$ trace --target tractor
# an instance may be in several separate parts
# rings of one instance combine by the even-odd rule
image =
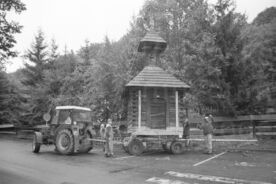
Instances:
[[[76,153],[86,153],[93,149],[93,143],[91,139],[96,136],[92,121],[91,114],[91,109],[83,107],[73,106],[57,106],[51,118],[50,114],[45,114],[43,118],[46,122],[46,126],[41,126],[35,130],[33,138],[32,147],[32,151],[35,153],[39,153],[41,145],[55,145],[55,151],[61,154],[66,155],[70,155]],[[48,120],[50,123],[48,124]]]

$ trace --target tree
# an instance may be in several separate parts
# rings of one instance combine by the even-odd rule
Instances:
[[[48,67],[50,67],[54,65],[54,63],[59,56],[59,54],[57,50],[58,50],[58,45],[57,45],[55,40],[53,39],[52,38],[51,42],[49,54],[49,58],[48,65],[51,65]]]
[[[273,22],[273,18],[274,20],[276,17],[276,7],[271,7],[269,8],[268,8],[257,15],[257,16],[253,21],[253,25],[259,26],[265,24]]]
[[[16,52],[12,50],[16,42],[15,37],[14,39],[14,34],[19,33],[21,32],[22,26],[21,26],[16,22],[7,20],[7,12],[14,10],[16,13],[20,13],[25,10],[26,10],[25,4],[24,4],[19,0],[1,0],[0,3],[0,68],[1,68],[8,57],[14,57],[16,56]]]
[[[26,79],[21,82],[27,86],[34,87],[38,84],[43,81],[43,70],[45,69],[48,62],[49,61],[47,49],[47,45],[45,42],[44,34],[40,29],[35,37],[35,42],[31,45],[31,49],[28,50],[25,56],[27,60],[25,64],[25,69],[23,70]]]
[[[252,24],[247,26],[243,31],[241,35],[244,45],[242,52],[243,59],[242,57],[243,64],[246,69],[244,73],[244,87],[243,89],[244,93],[241,93],[242,97],[240,102],[246,102],[242,107],[245,112],[256,113],[264,113],[267,106],[273,100],[270,100],[270,88],[275,87],[276,75],[276,52],[275,54],[276,46],[276,15],[273,11],[273,9],[275,13],[275,8],[268,8],[262,12],[254,19]]]
[[[82,58],[84,65],[88,65],[91,64],[91,57],[92,57],[90,52],[91,48],[90,50],[90,44],[88,40],[85,40],[85,46],[81,47],[81,49],[79,51],[78,55]]]
[[[27,52],[25,56],[26,60],[25,67],[22,71],[25,77],[21,81],[27,88],[26,93],[27,91],[28,98],[27,98],[29,106],[28,110],[32,115],[30,122],[34,121],[35,124],[42,120],[43,113],[47,112],[48,106],[46,105],[48,100],[46,96],[45,97],[45,92],[43,84],[45,76],[44,77],[44,72],[48,67],[49,58],[47,49],[47,45],[45,41],[43,32],[40,29],[35,37],[34,43],[32,43],[31,48]]]
[[[16,86],[13,85],[8,79],[8,75],[4,72],[0,71],[0,87],[1,85],[0,92],[0,124],[8,123],[12,123],[16,124],[19,123],[20,116],[22,111],[22,107],[21,104],[23,103],[24,99],[19,93]]]
[[[221,89],[224,91],[223,98],[227,103],[229,108],[224,110],[231,114],[236,114],[238,110],[242,104],[239,103],[241,99],[240,94],[244,85],[244,71],[247,67],[241,67],[242,63],[242,53],[243,43],[240,38],[241,32],[247,24],[245,16],[235,12],[235,8],[232,0],[218,0],[215,6],[214,12],[215,14],[215,23],[213,27],[213,31],[215,35],[215,42],[217,46],[220,50],[222,54],[221,61],[219,64],[220,69],[222,74],[220,78],[221,84]]]

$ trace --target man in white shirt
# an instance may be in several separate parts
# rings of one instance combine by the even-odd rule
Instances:
[[[105,129],[106,148],[105,151],[106,151],[105,154],[106,157],[112,157],[114,156],[113,151],[113,135],[112,120],[110,119],[109,118]]]

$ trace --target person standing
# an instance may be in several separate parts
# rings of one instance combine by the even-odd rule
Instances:
[[[185,118],[183,125],[183,133],[182,138],[185,139],[189,139],[190,135],[190,126],[188,118]]]
[[[206,149],[207,149],[204,153],[208,154],[212,154],[212,142],[213,126],[212,124],[213,120],[213,116],[210,114],[206,114],[204,118],[204,122],[202,124],[200,128],[204,131],[203,132],[205,140]]]
[[[190,124],[188,118],[185,118],[183,125],[183,133],[182,138],[185,139],[189,139],[190,137]],[[189,140],[186,140],[186,148],[189,144]]]
[[[105,141],[106,139],[105,155],[107,157],[112,157],[114,156],[113,151],[113,135],[112,120],[110,119],[109,118],[105,129]]]
[[[100,126],[100,136],[102,140],[105,140],[105,124],[102,123]],[[101,144],[103,145],[103,152],[105,152],[105,143]]]

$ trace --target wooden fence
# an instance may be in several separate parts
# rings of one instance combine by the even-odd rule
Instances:
[[[220,135],[235,134],[241,134],[248,133],[252,132],[254,137],[260,137],[264,138],[269,137],[276,137],[276,114],[266,114],[262,115],[249,115],[233,117],[214,117],[214,134]],[[190,118],[190,123],[191,121],[193,128],[194,126],[195,128],[198,123],[202,123],[203,119],[203,117],[197,116],[199,117],[194,117]]]

